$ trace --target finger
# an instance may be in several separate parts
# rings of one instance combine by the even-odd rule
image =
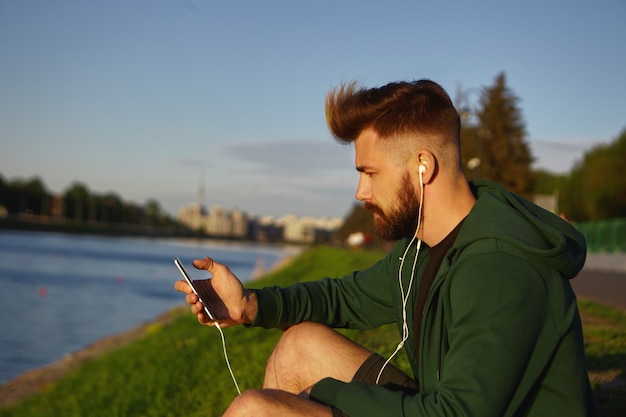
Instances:
[[[198,321],[202,324],[209,325],[213,325],[215,321],[211,319],[205,312],[203,304],[200,302],[198,302],[191,307],[191,311],[195,314],[196,314]]]
[[[199,314],[207,315],[204,312],[204,307],[202,303],[200,302],[197,302],[193,303],[189,303],[190,305],[191,312],[198,315]]]
[[[199,298],[196,294],[192,292],[193,293],[188,293],[185,297],[185,302],[190,305],[193,305],[199,302]]]
[[[188,283],[184,280],[177,280],[175,283],[174,287],[176,291],[188,294],[193,292],[191,288]]]
[[[206,314],[200,313],[198,315],[197,313],[198,322],[201,324],[210,326],[214,326],[215,324],[215,322],[209,318]]]
[[[205,270],[209,271],[209,272],[213,273],[217,264],[212,258],[206,257],[203,259],[195,260],[193,261],[193,265],[196,269]]]

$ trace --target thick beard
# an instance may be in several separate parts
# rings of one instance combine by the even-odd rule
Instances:
[[[365,208],[378,216],[374,216],[374,229],[377,235],[382,239],[388,241],[394,241],[413,236],[416,232],[418,222],[419,200],[414,190],[407,172],[403,176],[400,187],[397,192],[397,207],[390,210],[389,214],[385,214],[379,207],[368,203],[365,204]]]

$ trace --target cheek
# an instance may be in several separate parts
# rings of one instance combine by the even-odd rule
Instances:
[[[378,206],[382,209],[387,213],[396,206],[396,194],[395,189],[389,186],[380,186],[375,188],[374,189],[373,194],[374,200]]]
[[[382,179],[379,181],[377,181],[373,188],[376,194],[380,196],[380,198],[389,201],[393,200],[396,195],[399,188],[399,183],[396,181],[389,181],[391,180],[383,181]]]

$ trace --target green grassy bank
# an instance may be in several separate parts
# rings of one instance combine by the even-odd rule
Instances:
[[[109,352],[96,359],[86,362],[56,383],[44,388],[41,392],[11,407],[0,409],[0,416],[42,417],[47,416],[219,416],[235,396],[236,392],[225,365],[219,335],[215,329],[199,326],[194,316],[185,309],[171,311],[175,318],[171,324],[150,326],[142,337],[126,346]],[[590,373],[602,416],[626,416],[626,313],[592,303],[581,301],[580,306],[583,318]],[[286,285],[297,280],[316,279],[323,275],[337,276],[368,265],[382,256],[382,252],[352,251],[320,247],[305,252],[291,264],[254,283],[255,286],[274,285]],[[233,368],[242,389],[261,387],[265,362],[281,332],[237,327],[224,330]],[[386,356],[392,351],[398,338],[397,331],[390,325],[374,331],[345,333]],[[398,363],[402,368],[408,367],[401,354]]]

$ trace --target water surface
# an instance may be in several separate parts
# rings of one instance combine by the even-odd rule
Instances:
[[[250,279],[256,265],[271,267],[290,250],[282,247],[200,240],[84,236],[37,232],[0,231],[0,384],[23,372],[55,361],[100,339],[129,329],[183,303],[183,296],[173,290],[173,282],[179,278],[179,273],[172,261],[175,256],[179,257],[192,277],[196,279],[208,277],[208,273],[196,270],[190,265],[193,259],[209,256],[227,265],[243,281]]]

